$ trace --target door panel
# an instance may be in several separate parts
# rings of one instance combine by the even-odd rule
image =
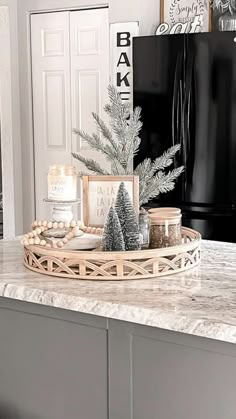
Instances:
[[[47,197],[47,175],[49,166],[53,164],[71,164],[72,160],[71,155],[71,140],[72,136],[71,119],[70,88],[70,56],[69,33],[69,12],[60,12],[56,13],[40,14],[31,16],[32,67],[33,81],[34,134],[35,154],[35,176],[36,198],[36,217],[39,219],[50,218],[50,209],[42,200]]]
[[[99,114],[102,119],[106,121],[106,116],[104,112],[104,106],[107,102],[107,87],[109,83],[109,39],[108,8],[102,9],[70,12],[71,59],[71,86],[72,108],[72,124],[73,128],[78,128],[91,134],[95,132],[99,133],[93,120],[91,112]],[[109,164],[101,154],[89,148],[87,144],[73,134],[72,143],[72,148],[74,152],[80,152],[85,157],[92,158],[99,162],[103,168],[109,168]],[[79,163],[75,163],[80,171],[85,169]]]
[[[236,86],[236,56],[235,33],[216,33],[187,35],[187,57],[194,56],[194,81],[196,93],[194,115],[195,123],[191,133],[191,146],[188,154],[192,156],[192,163],[187,166],[187,201],[206,204],[223,205],[231,205],[236,203],[235,172],[236,140],[235,141],[236,120],[235,116],[236,102],[235,90]],[[191,177],[189,172],[191,168]]]
[[[46,145],[47,149],[60,149],[66,152],[66,132],[65,109],[65,75],[63,71],[59,72],[47,72],[49,71],[43,73],[43,93],[44,103],[43,103],[45,118],[45,133]],[[55,101],[57,104],[57,108],[55,113]]]

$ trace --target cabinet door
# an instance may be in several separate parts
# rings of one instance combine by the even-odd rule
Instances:
[[[72,125],[73,128],[78,128],[90,134],[95,133],[99,134],[92,116],[92,112],[97,113],[102,119],[106,121],[106,115],[104,111],[104,107],[107,102],[107,89],[109,82],[109,35],[108,12],[107,7],[95,10],[75,11],[70,13],[71,62],[71,87]],[[79,152],[85,157],[92,158],[100,164],[103,169],[108,169],[109,165],[105,157],[98,152],[93,150],[82,140],[77,135],[73,134],[72,141],[72,148],[73,152]],[[77,168],[84,171],[84,167],[79,163],[77,163]]]
[[[107,339],[106,320],[73,312],[40,306],[36,304],[29,304],[7,299],[0,299],[0,333],[1,337],[0,348],[0,419],[108,419],[107,406]]]
[[[35,157],[36,217],[39,219],[50,218],[50,209],[42,200],[47,197],[47,176],[49,165],[58,164],[71,164],[72,160],[71,153],[71,148],[72,130],[71,125],[70,60],[69,27],[69,12],[58,12],[33,15],[31,17],[32,72],[33,90],[34,139]]]
[[[109,397],[110,405],[109,410],[110,414],[109,419],[195,419],[235,419],[236,358],[235,345],[227,344],[207,339],[190,336],[179,333],[164,331],[159,329],[109,320]]]

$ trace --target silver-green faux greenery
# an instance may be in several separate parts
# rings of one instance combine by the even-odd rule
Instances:
[[[104,226],[104,230],[102,240],[102,247],[103,251],[125,251],[125,244],[120,222],[118,216],[114,207],[111,207],[107,215],[106,221]]]
[[[136,214],[128,192],[125,187],[124,181],[120,183],[115,203],[115,209],[119,219],[124,240],[125,246],[125,251],[132,251],[140,249],[139,227]]]
[[[235,13],[236,9],[236,0],[210,0],[210,4],[212,5],[214,11],[219,12],[217,13],[223,14],[228,12],[231,14]]]
[[[100,152],[105,155],[107,159],[111,164],[111,169],[109,172],[103,169],[95,160],[84,157],[80,154],[72,153],[73,157],[83,164],[91,172],[98,175],[135,175],[139,176],[140,206],[146,203],[153,198],[157,197],[161,193],[165,193],[174,189],[176,180],[184,170],[184,166],[172,169],[166,173],[165,169],[171,166],[173,162],[173,158],[180,149],[180,145],[176,145],[167,150],[164,154],[153,161],[148,157],[133,170],[133,160],[139,149],[140,141],[139,133],[142,127],[141,116],[141,109],[137,106],[133,111],[130,103],[122,101],[120,95],[114,86],[108,86],[108,92],[110,103],[104,107],[110,121],[110,128],[105,124],[97,114],[92,113],[94,119],[99,130],[99,134],[94,133],[90,135],[82,130],[74,129],[73,132],[79,135],[91,148]],[[88,173],[80,172],[81,176]]]

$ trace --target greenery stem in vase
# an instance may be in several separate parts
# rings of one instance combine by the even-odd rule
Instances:
[[[83,156],[77,153],[72,153],[73,157],[83,164],[90,173],[101,175],[135,175],[139,176],[139,189],[140,193],[139,198],[141,206],[162,193],[166,193],[174,189],[176,180],[184,170],[183,166],[166,171],[173,163],[173,159],[180,148],[179,144],[175,145],[167,150],[163,155],[153,160],[147,158],[133,170],[133,163],[134,157],[138,153],[141,141],[139,134],[142,127],[141,116],[141,108],[137,107],[133,110],[130,103],[122,100],[120,95],[115,87],[110,85],[108,88],[109,104],[104,107],[110,121],[110,127],[108,127],[98,115],[94,113],[91,113],[99,130],[99,134],[95,133],[89,134],[79,129],[74,129],[73,132],[83,139],[91,148],[104,154],[110,163],[110,171],[104,170],[98,162],[92,159]],[[80,176],[89,174],[81,171]]]
[[[233,14],[236,8],[236,1],[234,0],[212,0],[211,3],[213,10],[221,14],[228,12],[231,14]]]

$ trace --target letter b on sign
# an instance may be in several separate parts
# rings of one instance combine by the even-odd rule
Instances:
[[[129,47],[131,44],[130,36],[131,38],[130,32],[118,32],[117,35],[117,47]]]

